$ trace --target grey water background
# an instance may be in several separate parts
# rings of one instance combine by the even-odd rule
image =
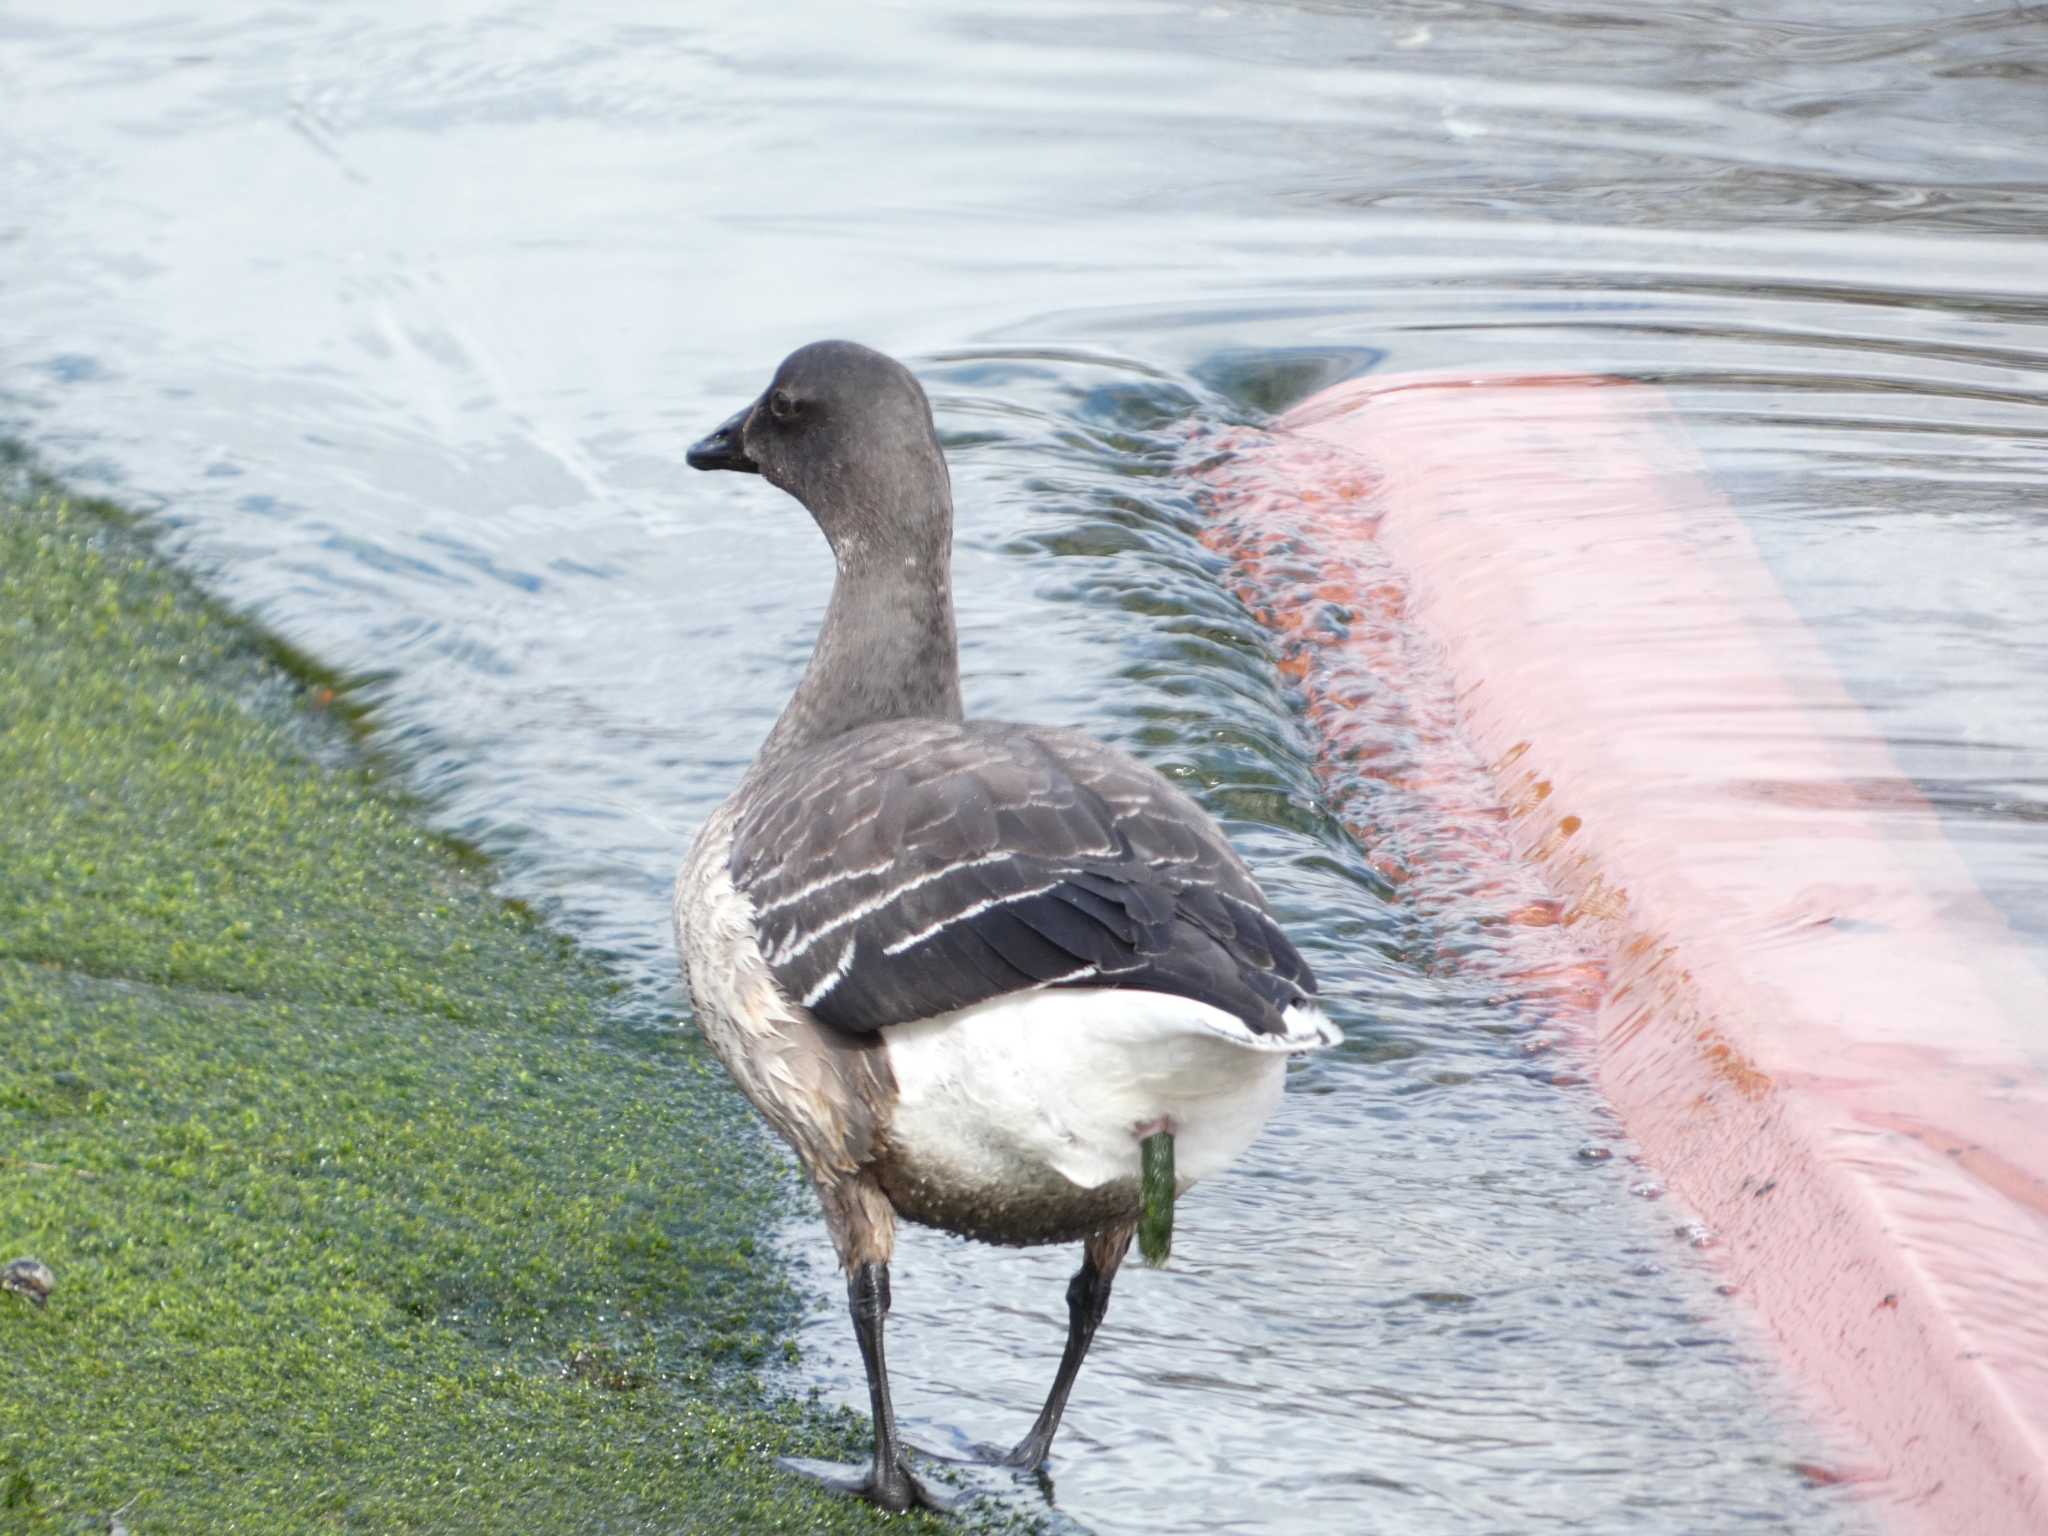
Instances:
[[[296,642],[361,678],[384,734],[454,825],[504,856],[510,885],[619,958],[659,1012],[677,1009],[665,888],[695,826],[736,779],[802,666],[830,573],[801,511],[756,482],[688,475],[681,448],[756,392],[786,349],[847,334],[907,356],[926,378],[954,462],[963,653],[974,712],[1084,724],[1177,773],[1227,818],[1334,996],[1352,1043],[1298,1071],[1284,1110],[1243,1166],[1186,1201],[1172,1269],[1128,1273],[1077,1393],[1053,1469],[1056,1508],[1098,1532],[1860,1530],[1868,1514],[1809,1470],[1855,1462],[1799,1397],[1551,1032],[1455,966],[1465,919],[1404,909],[1320,803],[1306,736],[1260,636],[1195,541],[1200,505],[1173,467],[1187,427],[1251,419],[1318,382],[1369,366],[1602,369],[1661,381],[1806,616],[2017,932],[2048,937],[2048,177],[2048,15],[2040,6],[1885,0],[1665,5],[1409,0],[1378,4],[749,5],[17,2],[0,11],[0,423],[62,472],[157,510],[181,558]],[[1055,1364],[1071,1253],[996,1253],[913,1231],[899,1256],[891,1350],[910,1434],[938,1449],[1021,1434]],[[818,1302],[791,1385],[862,1405],[859,1368],[815,1223],[789,1234]]]

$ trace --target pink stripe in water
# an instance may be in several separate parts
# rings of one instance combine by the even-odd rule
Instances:
[[[1804,1377],[1871,1448],[1873,1490],[1906,1530],[1998,1535],[2048,1529],[2048,980],[1982,898],[1927,807],[1780,590],[1658,390],[1610,379],[1403,376],[1338,386],[1289,413],[1277,432],[1204,443],[1216,511],[1208,539],[1235,562],[1241,595],[1275,631],[1325,746],[1320,771],[1369,856],[1417,905],[1472,920],[1460,960],[1582,1034],[1604,1090],[1657,1170],[1709,1224],[1719,1260]],[[1369,807],[1404,802],[1429,814],[1372,826]]]

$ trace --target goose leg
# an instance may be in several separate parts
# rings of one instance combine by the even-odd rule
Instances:
[[[919,1506],[944,1513],[957,1502],[926,1487],[910,1470],[906,1450],[897,1431],[884,1348],[884,1325],[890,1306],[889,1258],[893,1250],[895,1212],[877,1183],[865,1176],[850,1178],[822,1177],[816,1180],[822,1212],[847,1277],[849,1307],[869,1387],[874,1437],[874,1457],[867,1467],[785,1456],[780,1463],[785,1469],[811,1479],[832,1492],[864,1498],[893,1513]]]
[[[1025,1470],[1037,1470],[1045,1461],[1081,1365],[1107,1309],[1113,1280],[1132,1239],[1134,1228],[1126,1225],[1095,1234],[1085,1244],[1083,1264],[1067,1286],[1069,1326],[1067,1340],[1051,1391],[1031,1430],[1004,1459],[1006,1465]]]
[[[884,1323],[891,1303],[887,1262],[869,1261],[857,1264],[848,1275],[849,1306],[869,1386],[874,1437],[873,1461],[867,1470],[798,1458],[782,1458],[783,1467],[816,1481],[832,1492],[864,1498],[885,1510],[898,1513],[917,1507],[946,1513],[956,1502],[931,1490],[912,1473],[896,1425],[883,1345]]]
[[[860,1341],[860,1362],[868,1374],[868,1406],[874,1418],[874,1459],[865,1469],[789,1456],[782,1458],[783,1467],[837,1493],[845,1493],[897,1514],[909,1509],[935,1509],[945,1514],[957,1501],[933,1491],[912,1473],[895,1425],[895,1403],[889,1399],[889,1361],[883,1352],[883,1319],[889,1318],[889,1266],[875,1259],[853,1267],[846,1277],[846,1303],[854,1318],[854,1337]]]
[[[888,1264],[870,1261],[859,1265],[848,1277],[849,1305],[869,1386],[874,1443],[873,1463],[861,1493],[882,1508],[900,1513],[918,1502],[922,1491],[908,1471],[895,1420],[884,1347],[884,1324],[891,1302]]]

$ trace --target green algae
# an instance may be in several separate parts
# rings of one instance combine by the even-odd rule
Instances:
[[[0,1531],[104,1531],[115,1509],[133,1531],[847,1531],[926,1528],[823,1496],[774,1469],[776,1454],[850,1457],[865,1448],[864,1424],[781,1400],[769,1389],[798,1301],[761,1236],[789,1189],[715,1068],[682,1037],[636,1026],[612,976],[491,889],[473,854],[423,829],[416,806],[384,787],[317,673],[191,588],[112,508],[71,500],[18,474],[0,497],[0,1261],[33,1253],[57,1273],[47,1310],[0,1294]]]
[[[1170,1259],[1177,1187],[1174,1166],[1174,1135],[1161,1130],[1145,1137],[1141,1144],[1141,1210],[1137,1235],[1142,1259],[1150,1267],[1164,1267]]]

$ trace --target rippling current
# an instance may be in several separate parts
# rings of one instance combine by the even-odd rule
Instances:
[[[1284,1109],[1243,1166],[1186,1201],[1172,1269],[1126,1273],[1063,1430],[1052,1501],[1098,1532],[1856,1531],[1868,1517],[1825,1474],[1846,1457],[1777,1374],[1751,1324],[1541,1016],[1458,963],[1484,915],[1404,903],[1335,822],[1270,644],[1220,579],[1180,450],[1191,430],[1261,419],[1323,383],[1371,368],[1567,368],[1661,382],[1795,601],[2012,926],[2048,946],[2048,182],[2048,23],[2040,7],[1870,0],[1650,6],[1431,0],[1344,4],[914,6],[396,3],[158,5],[21,0],[0,19],[0,423],[62,472],[158,510],[181,558],[296,642],[346,670],[445,821],[505,856],[508,880],[643,983],[650,1013],[678,1010],[665,888],[697,822],[731,787],[802,667],[830,571],[804,514],[760,483],[686,473],[681,447],[753,395],[790,346],[839,333],[906,355],[928,382],[955,471],[962,640],[971,712],[1077,723],[1146,755],[1224,815],[1333,997],[1351,1043],[1297,1071]],[[911,1437],[938,1449],[1022,1432],[1055,1364],[1071,1253],[998,1253],[912,1232],[898,1260],[891,1348]],[[819,1299],[792,1382],[861,1405],[860,1370],[815,1223],[790,1234]]]

